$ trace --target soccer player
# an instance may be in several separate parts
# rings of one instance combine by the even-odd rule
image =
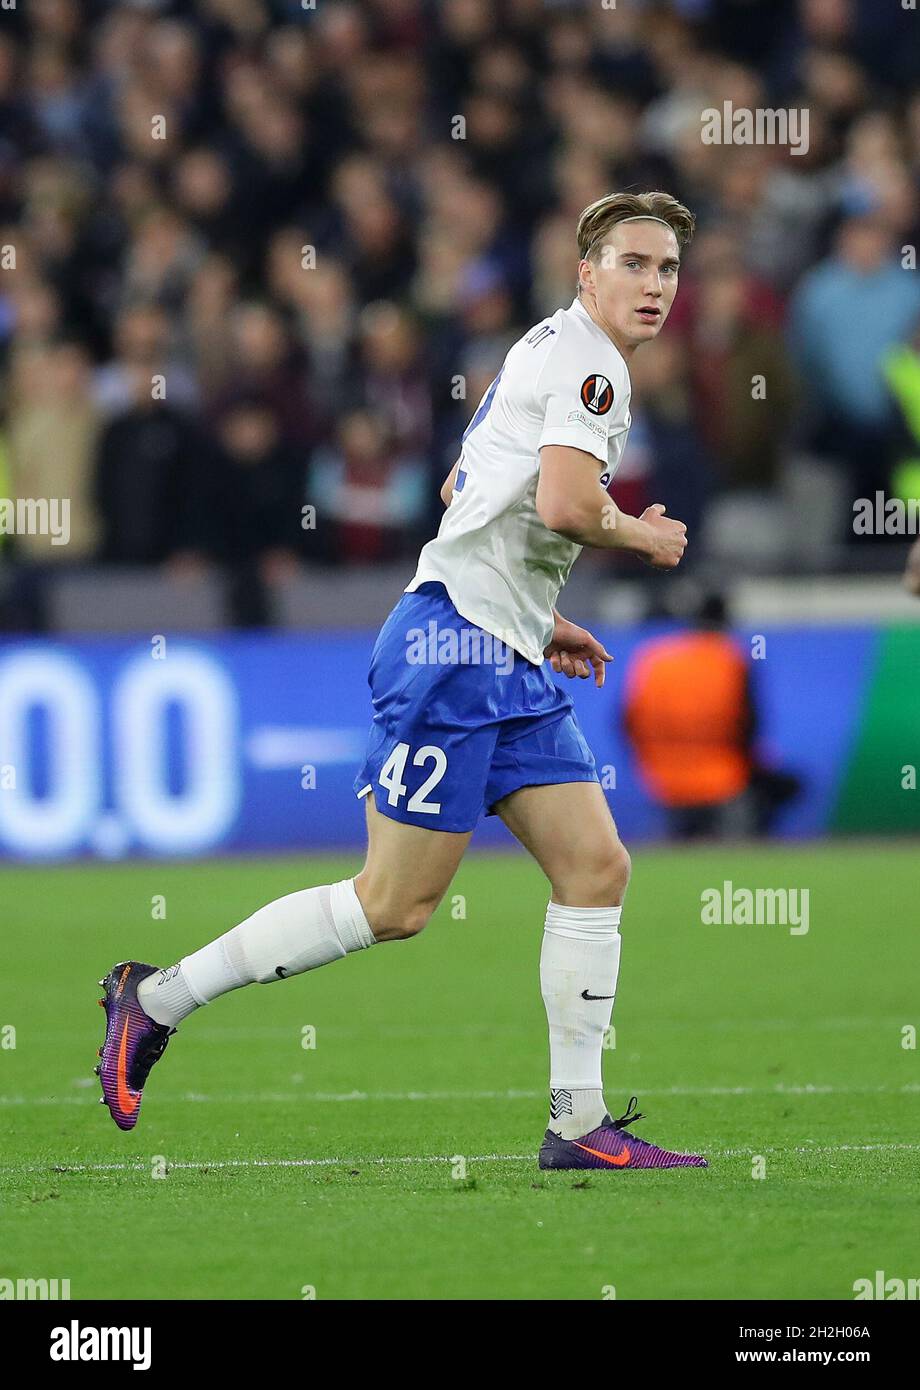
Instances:
[[[480,815],[496,813],[542,868],[551,885],[539,968],[550,1044],[549,1120],[539,1157],[541,1168],[706,1167],[705,1158],[664,1150],[629,1133],[635,1097],[620,1120],[611,1119],[601,1090],[602,1041],[611,1018],[620,961],[620,919],[631,863],[616,829],[570,699],[547,670],[603,684],[609,654],[595,637],[555,611],[557,595],[583,545],[631,552],[659,570],[674,569],[686,548],[686,528],[657,503],[635,518],[618,510],[607,494],[630,428],[628,362],[634,352],[659,334],[677,291],[680,250],[693,233],[694,216],[671,195],[614,193],[585,208],[578,222],[578,282],[575,300],[534,327],[512,347],[464,432],[461,454],[441,490],[446,509],[438,534],[421,551],[417,571],[377,637],[370,670],[374,712],[365,761],[354,783],[366,806],[368,848],[365,866],[355,878],[300,890],[268,904],[215,940],[164,971],[132,960],[115,966],[104,981],[107,1027],[100,1071],[105,1102],[120,1129],[136,1124],[144,1082],[177,1026],[196,1010],[244,984],[277,982],[378,944],[421,932],[454,876]]]

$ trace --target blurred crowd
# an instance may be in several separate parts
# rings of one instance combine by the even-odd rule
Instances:
[[[165,565],[184,572],[220,565],[272,584],[315,563],[349,565],[410,558],[438,521],[438,488],[456,457],[460,433],[513,340],[574,296],[576,218],[585,205],[614,188],[663,188],[685,201],[699,218],[673,314],[660,339],[633,359],[633,431],[613,495],[629,511],[660,498],[689,525],[697,557],[820,568],[846,539],[853,497],[920,489],[920,14],[874,0],[692,0],[665,5],[595,0],[26,0],[0,12],[0,497],[70,497],[71,542],[52,550],[44,537],[0,536],[0,592],[15,593],[23,571],[64,564]],[[704,143],[700,113],[727,102],[744,109],[794,107],[808,110],[808,147]]]

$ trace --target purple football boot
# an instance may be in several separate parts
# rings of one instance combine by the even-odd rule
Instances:
[[[629,1133],[625,1127],[644,1117],[640,1112],[632,1112],[638,1097],[632,1096],[626,1114],[615,1121],[607,1114],[600,1126],[576,1140],[565,1140],[547,1128],[539,1156],[539,1168],[544,1169],[636,1169],[686,1167],[709,1167],[705,1157],[667,1151]]]
[[[100,1103],[108,1105],[112,1118],[121,1130],[131,1130],[137,1122],[143,1089],[151,1068],[164,1051],[170,1036],[176,1030],[157,1023],[147,1015],[137,1000],[137,988],[142,981],[160,968],[151,965],[130,961],[117,964],[100,983],[106,994],[98,1003],[106,1009],[107,1023],[105,1040],[97,1055],[103,1060],[94,1069],[101,1081],[103,1093]]]

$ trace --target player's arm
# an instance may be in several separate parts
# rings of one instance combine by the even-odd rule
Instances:
[[[666,516],[664,504],[654,503],[637,518],[622,512],[598,484],[598,460],[594,455],[567,445],[546,444],[540,450],[540,471],[535,501],[537,511],[547,528],[579,544],[600,548],[617,549],[636,554],[656,568],[669,569],[677,566],[686,546],[686,526]]]
[[[451,501],[454,487],[456,481],[459,468],[460,460],[458,459],[453,466],[443,484],[440,491],[440,496],[445,507],[449,506]]]

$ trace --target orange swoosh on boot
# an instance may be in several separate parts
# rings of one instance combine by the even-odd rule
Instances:
[[[131,1115],[137,1110],[141,1098],[139,1094],[132,1096],[128,1090],[126,1074],[127,1052],[127,1043],[129,1020],[126,1019],[121,1039],[117,1063],[117,1098],[120,1109],[125,1115]]]
[[[614,1156],[610,1155],[581,1144],[577,1141],[573,1141],[577,1147],[588,1153],[600,1158],[614,1166],[626,1167],[630,1161],[630,1151],[626,1147],[621,1154]]]

